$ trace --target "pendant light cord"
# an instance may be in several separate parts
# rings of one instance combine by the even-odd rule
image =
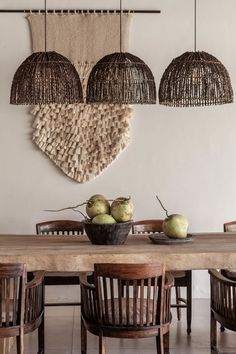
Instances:
[[[120,54],[122,51],[122,0],[120,0]]]
[[[194,50],[196,53],[197,48],[196,50],[197,44],[197,0],[194,0]]]
[[[47,52],[47,0],[44,0],[44,11],[45,9],[44,18],[44,38],[45,44],[44,42],[45,46],[45,52]]]

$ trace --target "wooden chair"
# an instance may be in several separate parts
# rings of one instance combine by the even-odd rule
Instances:
[[[223,224],[223,228],[224,232],[236,232],[236,221],[232,221]],[[236,269],[226,270],[228,269],[222,269],[221,272],[224,276],[232,280],[236,281]]]
[[[53,221],[49,221],[43,222],[36,224],[36,232],[38,235],[51,236],[57,236],[61,235],[65,236],[74,236],[78,235],[79,236],[84,233],[83,226],[82,222],[69,220],[55,220]],[[79,273],[73,272],[74,273],[69,272],[65,273],[60,272],[47,272],[45,278],[45,285],[80,285],[79,278]],[[61,303],[46,303],[45,306],[71,306],[80,305],[80,302],[65,302]]]
[[[179,321],[181,317],[181,308],[186,308],[187,316],[187,330],[188,336],[191,332],[192,307],[192,271],[176,271],[172,273],[175,280],[176,304],[172,304],[171,307],[176,308],[177,312],[177,317]],[[157,233],[162,232],[162,228],[163,220],[153,219],[155,220],[142,220],[134,222],[132,228],[132,233],[134,234],[145,233],[149,234],[150,233]],[[186,287],[186,299],[181,297],[181,292],[180,287]]]
[[[236,221],[233,221],[225,223],[223,225],[224,232],[236,232]]]
[[[80,279],[81,285],[82,304],[81,311],[81,354],[87,354],[87,330],[93,334],[99,337],[99,354],[105,354],[105,342],[104,337],[123,338],[142,338],[156,336],[157,353],[164,354],[169,353],[169,333],[171,318],[170,309],[171,287],[173,286],[174,280],[170,273],[165,273],[164,265],[150,264],[95,264],[94,280],[94,284],[88,283],[86,275],[81,275]],[[125,282],[125,290],[123,297],[122,292],[123,282]]]
[[[236,281],[236,268],[235,270],[221,269],[220,271],[222,275],[234,281]],[[236,221],[232,221],[223,224],[223,228],[224,232],[236,232]],[[226,329],[225,328],[222,324],[220,327],[221,332],[222,332]]]
[[[17,354],[24,354],[24,334],[29,333],[38,328],[38,354],[44,354],[44,288],[43,284],[44,272],[40,271],[36,272],[35,277],[27,283],[27,276],[25,264],[0,264],[0,338],[17,337]]]
[[[210,333],[211,349],[211,353],[215,354],[219,353],[217,349],[217,334],[216,323],[219,322],[223,327],[231,330],[236,332],[236,281],[233,281],[223,276],[220,271],[214,270],[209,270],[210,277],[211,301],[211,329]]]

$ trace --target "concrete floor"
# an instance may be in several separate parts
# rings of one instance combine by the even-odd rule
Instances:
[[[80,353],[80,309],[77,307],[46,307],[46,347],[45,354],[76,354]],[[173,308],[172,314],[173,318],[170,339],[170,354],[210,354],[209,341],[209,300],[193,300],[193,311],[192,334],[188,337],[186,333],[185,311],[182,309],[182,318],[179,323],[176,318],[176,312]],[[156,353],[155,344],[155,338],[142,339],[138,340],[121,339],[110,339],[108,338],[106,342],[107,348],[107,354],[151,354]],[[222,353],[236,353],[236,333],[227,330],[221,334],[218,330],[220,347]],[[30,354],[37,353],[37,338],[36,333],[25,336],[25,354]],[[88,334],[88,354],[98,354],[98,337]],[[12,349],[12,354],[16,351]]]

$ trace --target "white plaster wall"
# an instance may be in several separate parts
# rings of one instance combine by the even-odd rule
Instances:
[[[161,218],[165,216],[154,198],[157,192],[170,213],[181,213],[186,215],[190,222],[190,231],[221,231],[223,222],[236,219],[236,125],[235,104],[222,106],[198,108],[168,108],[159,105],[147,106],[136,106],[131,123],[132,140],[130,145],[111,166],[92,182],[81,185],[69,179],[35,147],[31,140],[32,121],[28,108],[9,105],[9,96],[11,81],[16,68],[31,53],[28,25],[23,14],[0,14],[0,167],[0,233],[30,233],[34,232],[36,222],[54,218],[75,218],[79,216],[68,211],[55,215],[44,212],[44,208],[58,208],[75,204],[86,199],[94,193],[102,193],[111,198],[123,195],[131,195],[135,205],[135,218]],[[144,59],[152,69],[158,86],[163,71],[173,58],[185,51],[193,49],[193,1],[185,0],[148,0],[142,1],[124,0],[124,8],[146,8],[161,9],[161,15],[134,15],[131,37],[130,51]],[[236,25],[235,18],[236,4],[235,0],[198,0],[198,49],[207,51],[220,59],[228,69],[232,80],[234,91],[236,80],[236,46],[235,39]],[[67,8],[114,8],[118,6],[118,1],[104,0],[48,0],[48,7]],[[208,297],[208,277],[207,272],[194,272],[194,297]],[[43,0],[0,0],[0,8],[38,8],[43,6]]]

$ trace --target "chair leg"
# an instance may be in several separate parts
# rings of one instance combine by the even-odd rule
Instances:
[[[180,289],[180,287],[176,286],[175,285],[176,299],[176,303],[177,305],[181,303],[179,300],[181,296]],[[181,309],[178,307],[176,308],[177,312],[177,319],[180,320],[181,318]]]
[[[104,338],[102,333],[100,333],[99,336],[99,354],[104,354],[106,353],[105,348],[105,336]]]
[[[159,334],[160,335],[156,336],[156,346],[157,354],[164,354],[164,340],[162,331],[160,329]]]
[[[20,336],[17,336],[16,339],[16,344],[17,354],[20,354]]]
[[[38,328],[38,354],[44,354],[45,349],[45,345],[44,328],[44,314],[43,312],[42,319],[40,326]]]
[[[86,354],[87,352],[87,330],[84,323],[83,319],[81,317],[81,354]]]
[[[211,350],[211,354],[216,354],[218,353],[217,348],[217,331],[216,320],[215,320],[213,312],[211,310],[211,317],[210,330],[210,334]]]
[[[20,330],[20,335],[16,337],[16,344],[17,350],[17,354],[24,354],[24,331]]]
[[[188,271],[187,278],[187,313],[187,333],[189,336],[191,332],[191,328],[192,310],[192,272],[190,271]]]
[[[169,349],[169,332],[168,332],[163,336],[164,348],[164,354],[170,354]]]

